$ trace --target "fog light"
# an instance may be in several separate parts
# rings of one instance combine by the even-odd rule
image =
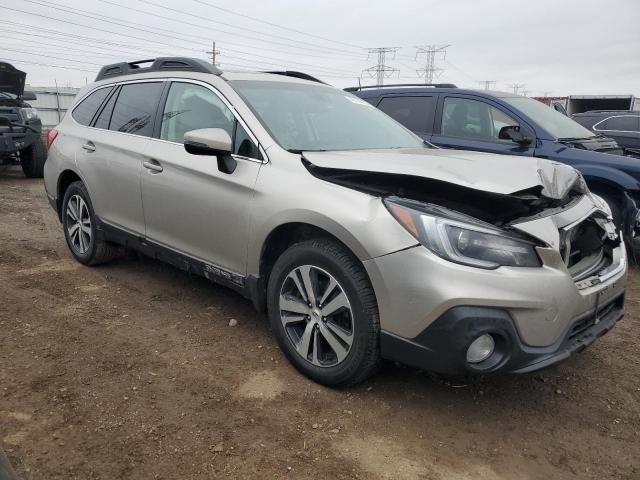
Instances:
[[[494,351],[495,347],[495,343],[493,337],[489,334],[484,334],[474,340],[467,349],[466,357],[467,363],[479,363],[489,358]]]

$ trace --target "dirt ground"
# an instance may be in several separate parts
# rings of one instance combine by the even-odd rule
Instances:
[[[216,478],[516,480],[533,479],[640,479],[640,274],[631,272],[626,317],[610,334],[579,355],[545,371],[523,376],[497,376],[473,379],[448,379],[388,363],[379,375],[355,389],[337,391],[318,386],[296,373],[279,351],[263,316],[254,312],[250,303],[231,291],[150,259],[125,257],[107,266],[88,268],[76,263],[67,251],[59,223],[47,203],[41,181],[24,179],[19,169],[2,167],[0,171],[0,443],[21,479],[209,479]]]

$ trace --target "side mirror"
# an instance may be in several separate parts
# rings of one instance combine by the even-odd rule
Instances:
[[[516,125],[517,126],[505,126],[500,129],[499,134],[499,139],[510,140],[523,146],[531,144],[534,140],[529,135],[521,130],[521,127]]]
[[[28,91],[24,91],[23,94],[22,99],[26,101],[33,101],[37,100],[36,94],[34,92]]]
[[[189,154],[199,155],[216,156],[219,170],[224,173],[230,174],[234,172],[237,166],[237,162],[231,155],[233,150],[231,137],[226,130],[219,128],[206,128],[186,132],[184,136],[184,148]]]
[[[219,128],[206,128],[189,131],[184,134],[184,147],[187,152],[196,155],[223,156],[232,154],[232,139],[226,130]]]

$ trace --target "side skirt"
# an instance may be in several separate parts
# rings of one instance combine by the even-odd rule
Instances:
[[[264,294],[261,290],[263,283],[259,276],[250,275],[245,276],[227,270],[217,265],[207,263],[135,235],[127,232],[96,219],[97,236],[102,239],[136,251],[149,257],[162,261],[187,272],[201,276],[217,284],[230,288],[251,300],[255,308],[259,311],[263,301]]]

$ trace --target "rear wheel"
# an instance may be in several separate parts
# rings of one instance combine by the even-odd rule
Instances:
[[[84,184],[77,180],[66,189],[62,205],[62,216],[64,232],[68,247],[75,258],[80,262],[86,265],[96,265],[108,262],[116,256],[119,250],[116,246],[97,237],[96,219],[88,192]]]
[[[22,170],[27,177],[32,178],[39,178],[43,177],[44,171],[44,166],[47,156],[46,148],[42,139],[38,138],[32,145],[20,151],[20,158]]]
[[[285,354],[298,370],[319,383],[331,386],[350,386],[363,381],[373,373],[379,364],[379,318],[374,293],[366,273],[359,261],[345,248],[337,242],[325,238],[303,242],[290,247],[276,262],[268,283],[268,309],[272,327]]]

